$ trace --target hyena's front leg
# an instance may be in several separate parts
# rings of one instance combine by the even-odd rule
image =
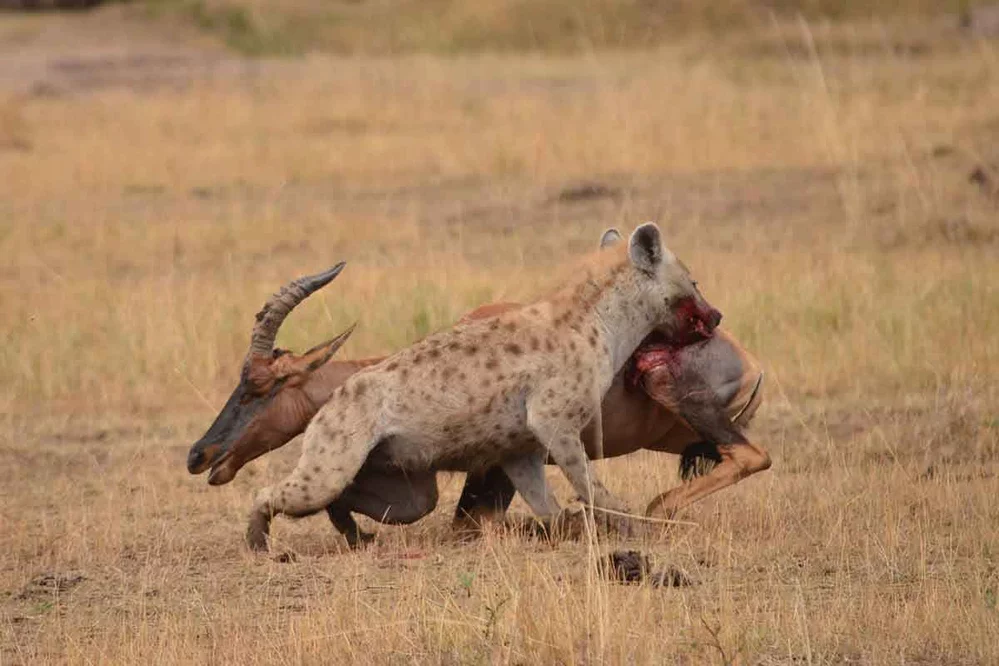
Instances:
[[[547,483],[544,469],[549,451],[540,450],[527,456],[505,461],[501,467],[534,513],[538,521],[530,525],[537,531],[538,527],[545,536],[556,536],[560,538],[576,538],[584,534],[585,512],[562,509]]]
[[[505,461],[502,465],[503,470],[509,478],[515,488],[522,496],[527,504],[540,520],[546,525],[558,515],[561,509],[556,498],[549,488],[545,477],[544,468],[547,456],[547,452],[541,449],[526,456]]]
[[[293,517],[302,517],[318,512],[334,501],[352,481],[376,443],[369,434],[357,436],[361,429],[344,424],[330,425],[328,416],[321,412],[306,429],[302,455],[295,470],[283,481],[259,491],[254,501],[246,536],[247,544],[254,550],[266,550],[270,523],[273,516],[280,513]]]
[[[594,474],[580,435],[584,425],[592,417],[594,421],[589,436],[596,438],[593,443],[598,451],[602,449],[602,427],[599,419],[600,409],[599,402],[589,405],[574,405],[556,406],[546,405],[543,400],[531,400],[528,405],[527,421],[530,429],[568,479],[584,503],[589,506],[606,509],[618,513],[627,513],[627,506],[607,489]],[[606,514],[602,521],[612,524],[624,532],[629,531],[623,521],[613,514]]]

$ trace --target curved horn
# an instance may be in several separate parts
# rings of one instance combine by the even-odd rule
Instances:
[[[256,323],[253,329],[250,346],[250,354],[267,356],[271,354],[277,333],[286,316],[307,297],[333,280],[345,266],[346,262],[341,262],[321,273],[296,279],[282,288],[268,299],[261,310],[256,315]]]

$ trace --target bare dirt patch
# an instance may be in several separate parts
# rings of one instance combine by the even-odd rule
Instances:
[[[155,24],[143,19],[136,8],[120,5],[99,8],[85,12],[26,14],[0,13],[0,89],[42,96],[78,93],[118,87],[137,89],[185,86],[196,80],[228,79],[252,76],[256,68],[254,63],[234,57],[192,28],[176,24]]]

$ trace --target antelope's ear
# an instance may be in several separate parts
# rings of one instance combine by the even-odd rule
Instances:
[[[311,372],[317,369],[329,361],[350,336],[356,327],[356,323],[334,338],[311,349],[302,356],[302,360],[307,364],[306,371]]]
[[[622,234],[615,228],[608,229],[602,234],[599,247],[603,249],[614,246],[622,240]]]
[[[655,273],[668,251],[664,249],[660,229],[654,222],[648,222],[638,227],[631,236],[629,243],[629,254],[632,264],[639,270],[646,273]]]

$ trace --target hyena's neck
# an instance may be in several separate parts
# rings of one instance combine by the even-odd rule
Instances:
[[[594,305],[590,315],[609,353],[610,379],[621,370],[629,358],[656,326],[650,313],[636,302],[635,295],[628,295],[627,290],[618,285],[611,285]]]
[[[648,309],[641,306],[639,294],[635,293],[635,285],[629,285],[627,278],[618,274],[603,280],[591,280],[563,293],[554,311],[556,322],[560,320],[568,321],[570,326],[582,333],[595,330],[599,341],[596,346],[598,353],[604,349],[603,378],[608,386],[642,341],[654,328],[656,323]]]

